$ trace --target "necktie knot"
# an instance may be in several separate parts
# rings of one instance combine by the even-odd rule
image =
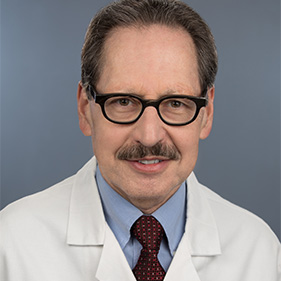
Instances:
[[[137,240],[140,242],[144,249],[153,250],[159,250],[161,241],[163,237],[164,233],[164,231],[162,225],[152,216],[141,216],[135,223],[132,228],[133,233]]]

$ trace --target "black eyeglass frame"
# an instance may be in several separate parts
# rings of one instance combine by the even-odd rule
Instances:
[[[176,95],[166,96],[157,100],[150,100],[142,99],[139,97],[132,94],[118,93],[101,94],[93,87],[89,84],[88,89],[95,102],[95,103],[99,104],[102,110],[104,117],[111,122],[117,124],[125,124],[123,125],[135,123],[142,115],[145,109],[150,106],[156,108],[158,115],[163,122],[168,125],[173,126],[182,126],[187,125],[195,121],[199,113],[201,108],[207,106],[208,102],[208,97],[205,97],[208,89],[204,89],[198,97],[187,95]],[[106,114],[105,108],[105,104],[106,100],[112,97],[117,97],[115,96],[126,97],[131,97],[139,100],[142,105],[142,109],[139,114],[134,120],[125,122],[121,122],[113,120]],[[192,101],[196,104],[196,111],[193,117],[190,121],[182,123],[171,123],[165,120],[160,113],[159,106],[162,101],[168,99],[172,98],[186,98]]]

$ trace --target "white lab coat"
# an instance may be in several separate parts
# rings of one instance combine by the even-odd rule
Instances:
[[[114,235],[106,223],[95,179],[96,161],[94,157],[75,175],[46,190],[13,203],[1,212],[0,245],[0,281],[136,281],[119,245]],[[191,174],[187,180],[188,188],[188,201],[186,230],[165,277],[165,281],[280,281],[280,243],[268,226],[260,219],[254,215],[230,203],[197,182],[195,175]]]

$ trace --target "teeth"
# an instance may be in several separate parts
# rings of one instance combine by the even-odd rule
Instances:
[[[161,162],[161,160],[141,160],[137,162],[141,163],[145,165],[150,164],[156,164]]]

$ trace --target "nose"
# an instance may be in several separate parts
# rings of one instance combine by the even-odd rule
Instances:
[[[165,138],[166,133],[165,129],[165,125],[160,118],[155,107],[147,107],[144,111],[142,115],[139,120],[135,123],[135,127],[133,135],[135,141],[140,143],[144,145],[144,146],[151,147],[160,142]]]

